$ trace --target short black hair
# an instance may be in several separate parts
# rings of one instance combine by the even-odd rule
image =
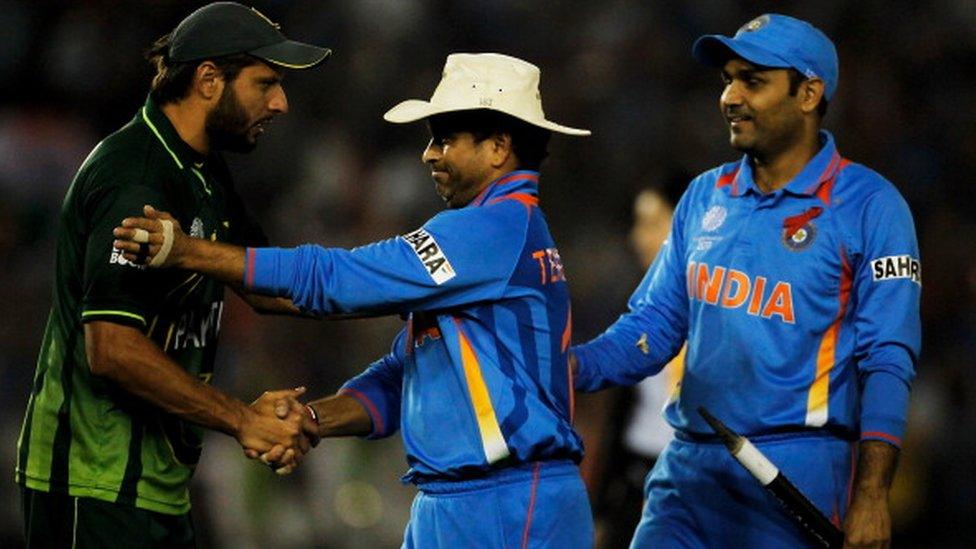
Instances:
[[[169,50],[171,35],[167,34],[157,39],[145,54],[146,58],[156,70],[150,88],[150,96],[160,105],[176,102],[188,96],[196,69],[203,60],[184,62],[172,62],[169,57]],[[258,58],[245,54],[236,54],[210,59],[216,66],[227,83],[233,82],[244,68],[260,62]]]
[[[533,125],[502,112],[486,109],[474,109],[433,115],[428,120],[431,131],[435,138],[461,132],[471,133],[476,144],[497,134],[507,134],[511,137],[512,147],[520,169],[539,170],[543,161],[548,155],[548,144],[551,137],[551,131]]]
[[[794,68],[788,68],[789,86],[789,94],[794,97],[798,92],[799,85],[808,79],[798,70]],[[817,112],[821,119],[823,119],[827,112],[828,102],[825,96],[820,98],[821,99],[817,107]]]

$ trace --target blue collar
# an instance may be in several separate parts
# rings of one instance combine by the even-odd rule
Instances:
[[[840,166],[841,157],[836,147],[834,139],[831,133],[825,130],[820,130],[819,137],[822,144],[820,151],[809,161],[800,173],[783,188],[785,192],[793,194],[810,196],[814,195],[823,183],[831,179],[837,172]],[[762,194],[754,180],[753,171],[748,155],[744,155],[739,164],[738,171],[731,189],[732,196],[741,196],[750,191]]]
[[[518,170],[508,173],[491,182],[480,194],[465,207],[478,207],[494,201],[508,195],[516,193],[538,196],[538,181],[541,173],[531,170]]]

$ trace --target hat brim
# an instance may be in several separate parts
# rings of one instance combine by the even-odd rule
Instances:
[[[787,68],[792,66],[789,62],[769,51],[756,45],[740,41],[721,35],[707,35],[701,37],[694,43],[692,51],[693,57],[703,65],[711,67],[722,67],[730,58],[739,57],[753,64],[765,67],[782,68]]]
[[[317,66],[326,60],[333,52],[329,49],[289,40],[252,50],[248,53],[271,64],[290,69],[307,69]]]
[[[394,123],[409,123],[428,118],[435,115],[453,112],[480,110],[490,110],[503,113],[535,126],[562,134],[577,136],[590,136],[592,131],[565,126],[546,120],[529,119],[503,110],[489,107],[462,107],[437,105],[427,101],[413,99],[401,102],[386,112],[383,117],[386,121]]]

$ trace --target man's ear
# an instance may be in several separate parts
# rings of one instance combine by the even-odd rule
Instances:
[[[491,163],[494,168],[499,168],[506,164],[511,156],[514,154],[511,135],[504,133],[496,133],[490,138],[491,142]]]
[[[801,102],[801,109],[805,114],[809,114],[815,112],[824,94],[825,90],[824,82],[818,78],[812,78],[802,82],[799,95]]]
[[[221,95],[225,82],[220,71],[212,61],[203,61],[197,67],[194,75],[193,84],[193,92],[206,102],[218,100]]]

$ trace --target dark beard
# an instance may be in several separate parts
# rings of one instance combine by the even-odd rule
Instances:
[[[225,87],[217,104],[213,110],[208,113],[205,122],[205,128],[209,138],[211,150],[220,150],[241,153],[251,152],[256,146],[256,140],[249,139],[248,132],[250,125],[246,112],[238,100],[232,86],[228,83]]]

